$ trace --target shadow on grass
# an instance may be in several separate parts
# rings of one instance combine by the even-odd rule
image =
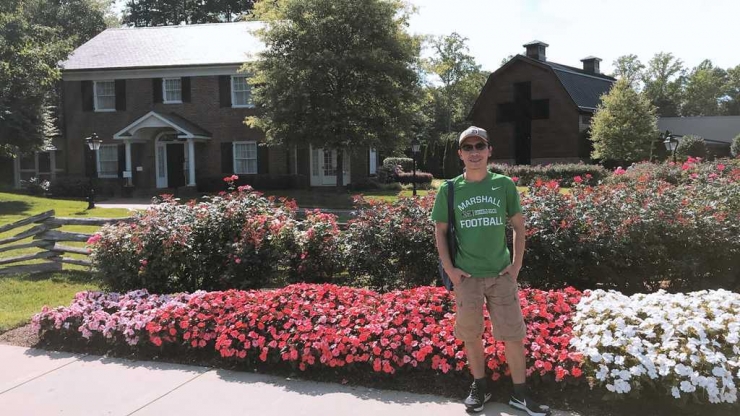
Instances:
[[[30,203],[22,201],[0,201],[0,215],[22,215],[31,210],[32,206]]]
[[[77,270],[61,270],[63,271],[46,272],[26,275],[21,278],[24,280],[35,282],[47,280],[59,283],[65,282],[74,283],[85,283],[96,282],[91,273]]]

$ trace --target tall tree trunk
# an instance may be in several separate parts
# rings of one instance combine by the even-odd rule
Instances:
[[[344,160],[343,155],[345,149],[339,148],[336,150],[337,154],[337,168],[336,177],[337,189],[337,193],[341,193],[344,192],[344,179],[343,170]]]

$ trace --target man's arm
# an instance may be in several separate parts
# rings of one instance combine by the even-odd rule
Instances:
[[[508,219],[513,229],[513,260],[512,264],[503,270],[499,275],[510,274],[516,280],[522,267],[524,250],[525,250],[525,237],[526,231],[524,218],[521,213],[517,213]]]
[[[454,266],[450,258],[447,237],[447,233],[449,225],[446,223],[435,222],[435,237],[438,254],[442,263],[442,267],[455,285],[459,285],[462,281],[462,279],[469,277],[470,275],[459,269]]]

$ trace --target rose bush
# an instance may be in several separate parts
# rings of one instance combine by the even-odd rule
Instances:
[[[355,198],[355,203],[359,208],[354,218],[348,222],[347,230],[342,233],[343,255],[350,278],[349,283],[359,286],[364,286],[383,291],[433,284],[437,274],[437,255],[434,237],[434,224],[430,217],[435,195],[430,194],[419,198],[402,198],[392,203],[369,201],[360,196]]]
[[[527,246],[522,277],[535,287],[561,287],[564,283],[580,288],[613,288],[626,293],[653,291],[663,288],[675,291],[684,291],[715,288],[740,288],[740,170],[717,164],[712,172],[705,171],[704,176],[688,173],[688,182],[676,186],[645,174],[628,181],[595,187],[583,186],[574,180],[570,193],[561,193],[557,182],[537,181],[521,199],[527,224]],[[618,170],[614,176],[635,175],[629,170]],[[685,171],[698,168],[688,162]]]

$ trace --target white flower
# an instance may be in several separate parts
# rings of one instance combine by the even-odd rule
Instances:
[[[688,381],[682,381],[680,385],[681,390],[688,393],[696,391],[696,387],[693,384]]]
[[[671,390],[673,397],[677,399],[680,398],[680,392],[678,388],[674,386]]]

